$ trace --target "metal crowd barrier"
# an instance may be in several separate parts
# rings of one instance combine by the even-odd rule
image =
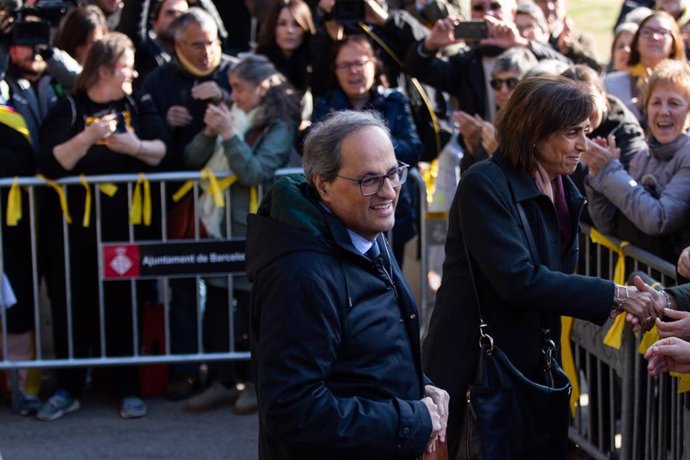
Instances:
[[[628,326],[624,330],[621,349],[617,350],[602,343],[612,321],[600,328],[588,322],[575,320],[570,338],[576,368],[579,373],[581,390],[575,416],[569,430],[570,439],[594,459],[618,458],[627,460],[650,459],[688,459],[690,455],[690,414],[687,395],[678,393],[678,379],[667,374],[656,378],[647,377],[646,360],[638,351],[641,338],[635,337]],[[592,242],[588,236],[592,229],[584,226],[579,273],[612,279],[619,252],[624,255],[627,275],[635,271],[641,271],[668,287],[676,284],[676,274],[674,265],[632,245],[621,245],[621,241],[611,237],[605,237],[616,247],[616,251]]]
[[[100,352],[90,357],[78,357],[73,354],[72,307],[70,276],[69,237],[70,226],[62,216],[63,248],[38,248],[37,190],[45,188],[47,192],[54,193],[45,181],[32,177],[18,178],[18,184],[28,195],[28,209],[23,210],[24,218],[29,220],[31,247],[35,358],[28,360],[9,360],[7,354],[7,319],[0,309],[0,327],[2,352],[0,356],[0,371],[28,368],[56,368],[60,367],[201,362],[228,360],[249,360],[249,352],[235,350],[233,314],[229,314],[229,343],[227,352],[211,353],[203,351],[203,327],[202,294],[199,289],[200,282],[209,272],[188,270],[181,273],[145,274],[145,266],[139,274],[131,275],[127,271],[136,262],[127,251],[134,247],[142,254],[160,258],[150,261],[179,261],[179,247],[186,248],[185,253],[194,254],[195,260],[209,259],[209,251],[215,251],[216,259],[238,261],[242,269],[231,269],[226,272],[228,291],[232,294],[233,278],[242,275],[244,265],[243,238],[233,238],[230,208],[231,186],[223,190],[226,233],[230,237],[220,240],[201,236],[198,200],[203,192],[201,185],[204,176],[200,172],[154,173],[145,175],[160,204],[159,219],[151,224],[158,226],[159,240],[136,240],[135,225],[128,223],[128,241],[106,242],[102,241],[101,200],[106,199],[98,191],[100,186],[113,184],[126,189],[130,213],[134,196],[143,193],[144,187],[137,193],[137,182],[142,180],[139,174],[125,174],[63,178],[52,184],[66,193],[67,186],[81,187],[88,183],[94,202],[94,213],[90,224],[96,227],[98,251],[98,266],[99,302],[98,329],[100,333]],[[64,358],[57,358],[44,352],[40,291],[39,250],[63,251],[65,261],[69,354]],[[103,286],[112,280],[129,280],[132,296],[132,307],[131,311],[134,353],[130,356],[110,356],[106,350]],[[197,336],[196,353],[176,354],[171,353],[170,309],[171,305],[169,282],[177,278],[194,278],[196,287],[196,326]],[[141,279],[155,280],[158,285],[158,302],[163,305],[164,343],[160,344],[160,354],[145,354],[141,352],[141,329],[139,325],[139,308],[137,296],[137,282]],[[170,196],[188,181],[192,182],[189,192],[194,198],[194,237],[190,239],[169,239],[166,223],[171,209]],[[425,227],[420,225],[420,250],[421,300],[420,313],[423,319],[428,309],[427,300]],[[412,173],[408,177],[420,191],[420,215],[424,217],[426,210],[426,189],[420,175]],[[302,172],[302,168],[286,168],[277,171],[275,178]],[[11,188],[14,179],[0,179],[0,190]],[[4,274],[2,250],[0,245],[0,275]],[[214,176],[219,182],[229,174],[218,173]],[[228,308],[232,311],[232,295],[228,295]],[[262,194],[262,187],[257,187],[258,199]],[[176,249],[171,253],[165,253],[171,248]],[[82,223],[73,222],[71,227]],[[0,242],[3,233],[0,227]],[[125,276],[118,276],[118,271]]]

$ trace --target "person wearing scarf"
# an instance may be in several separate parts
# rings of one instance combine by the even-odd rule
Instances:
[[[495,122],[499,148],[491,159],[475,164],[464,173],[450,211],[442,282],[437,295],[422,353],[425,372],[432,381],[451,395],[447,435],[450,458],[465,458],[466,453],[476,450],[475,437],[467,444],[465,437],[466,394],[477,373],[479,330],[478,301],[490,336],[526,378],[538,382],[543,375],[542,345],[546,328],[555,344],[561,341],[561,314],[601,324],[610,316],[624,310],[630,312],[629,319],[639,327],[650,327],[657,316],[650,294],[600,278],[573,274],[577,263],[579,218],[585,201],[568,175],[575,170],[587,145],[593,101],[579,90],[573,81],[559,76],[527,78],[518,84]],[[555,419],[536,413],[530,428],[551,435],[521,451],[511,451],[511,458],[564,459],[567,450],[568,408],[563,406],[563,419]],[[514,440],[528,420],[508,418],[495,431],[506,430]],[[533,238],[531,243],[520,216],[522,209]],[[560,351],[554,356],[560,361]]]

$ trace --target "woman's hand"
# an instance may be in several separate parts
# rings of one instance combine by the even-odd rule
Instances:
[[[611,134],[605,139],[598,137],[594,139],[587,139],[587,150],[582,153],[582,161],[589,169],[589,175],[595,177],[603,167],[611,161],[620,157],[620,149],[617,148],[615,142],[615,136]]]
[[[233,123],[233,116],[228,107],[224,104],[215,105],[213,104],[209,104],[204,115],[204,121],[206,125],[205,133],[214,133],[221,136],[224,140],[228,140],[234,136]]]
[[[175,128],[188,126],[193,120],[193,118],[190,113],[188,109],[184,106],[178,105],[172,105],[168,110],[166,114],[166,121],[169,127],[174,129]]]
[[[644,356],[648,361],[648,372],[650,376],[656,376],[668,371],[672,371],[684,373],[690,372],[690,343],[684,341],[675,337],[668,337],[660,340],[653,344],[647,351]]]
[[[494,152],[498,149],[498,142],[496,138],[496,134],[494,125],[488,122],[484,121],[482,124],[481,143],[488,156],[492,157]]]
[[[105,139],[104,144],[112,151],[136,157],[140,153],[142,146],[142,142],[129,126],[125,133],[114,133]]]
[[[109,137],[117,130],[117,114],[111,113],[93,121],[92,123],[85,127],[84,134],[91,144],[93,144]]]

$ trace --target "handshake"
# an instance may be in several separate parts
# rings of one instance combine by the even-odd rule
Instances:
[[[671,297],[666,293],[662,291],[658,291],[646,284],[639,276],[635,276],[633,282],[635,287],[616,285],[615,290],[614,302],[616,306],[611,312],[611,317],[614,318],[620,313],[625,312],[627,321],[631,324],[635,332],[646,332],[655,325],[657,318],[661,319],[665,314],[665,308],[672,308],[671,301]]]

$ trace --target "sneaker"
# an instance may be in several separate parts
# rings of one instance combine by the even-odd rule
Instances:
[[[250,414],[256,412],[258,408],[258,404],[255,387],[254,383],[246,383],[244,390],[242,390],[238,398],[233,407],[234,412],[239,415],[245,415]]]
[[[22,392],[21,397],[19,405],[19,413],[23,416],[31,415],[36,414],[40,410],[43,405],[42,401],[38,397],[34,395],[27,395]]]
[[[126,397],[121,400],[120,416],[125,419],[139,418],[145,416],[147,413],[147,409],[145,404],[141,398],[137,397]]]
[[[211,409],[219,406],[223,404],[232,404],[238,399],[240,392],[234,385],[231,387],[227,387],[218,381],[214,381],[205,391],[189,399],[186,406],[187,410],[192,411],[201,411]]]
[[[80,401],[72,398],[66,390],[57,390],[49,400],[44,404],[42,406],[36,415],[36,419],[43,421],[53,421],[69,413],[76,411],[80,409]]]

